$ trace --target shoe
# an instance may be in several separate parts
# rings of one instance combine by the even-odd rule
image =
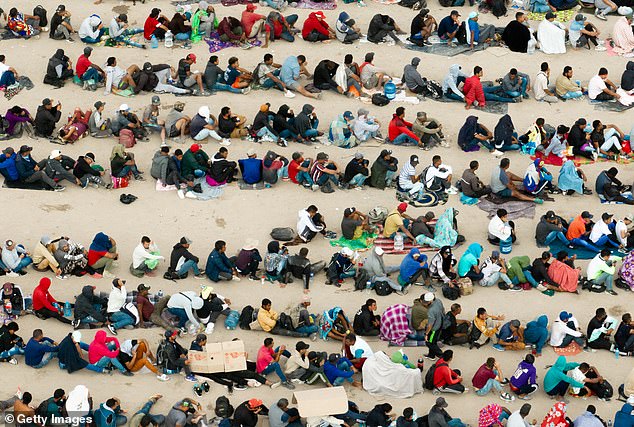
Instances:
[[[452,195],[454,195],[458,193],[458,191],[455,187],[451,186],[451,187],[445,190],[446,193]]]
[[[76,41],[72,38],[70,37],[65,40],[69,43],[73,43]]]
[[[318,337],[317,333],[312,333],[311,335],[310,333],[309,339],[310,337],[311,341],[315,342],[316,341]]]
[[[180,188],[177,192],[177,194],[180,199],[184,199],[185,198],[185,194],[183,190],[181,189]]]
[[[197,279],[203,279],[205,278],[205,274],[204,273],[200,273],[200,274],[193,276]]]
[[[250,87],[246,87],[241,90],[241,93],[245,95],[249,93],[251,90],[251,88]]]
[[[295,384],[299,384],[303,383],[303,381],[297,378],[293,378],[292,380],[291,378],[291,382]]]
[[[311,187],[311,189],[313,192],[319,190],[320,188],[320,186],[316,184],[313,184]]]
[[[496,350],[502,352],[506,350],[502,347],[502,346],[498,344],[494,344],[492,347]]]
[[[434,361],[436,360],[436,357],[435,356],[425,355],[425,358],[429,360]]]
[[[514,286],[509,288],[508,291],[513,292],[519,292],[523,291],[523,288],[521,286],[517,285]]]
[[[9,277],[20,277],[20,275],[19,274],[12,271],[9,271],[6,275]]]
[[[76,329],[77,329],[80,324],[80,320],[78,319],[76,319],[72,321],[71,324],[75,330]]]
[[[112,279],[116,277],[115,275],[106,270],[105,269],[102,275],[104,277],[108,278],[112,278]]]
[[[112,324],[108,324],[107,327],[110,332],[114,335],[118,335],[118,334],[115,328]]]
[[[515,399],[515,397],[506,392],[500,394],[500,397],[503,401],[508,402],[513,402]]]
[[[65,190],[67,188],[61,185],[57,185],[52,189],[56,192],[61,192]]]
[[[219,145],[224,146],[230,146],[231,144],[231,143],[230,139],[224,138],[219,142]]]
[[[510,382],[508,378],[504,378],[500,383],[502,385],[506,385],[510,383],[508,382]]]
[[[274,382],[276,383],[272,383],[270,386],[271,389],[274,389],[280,386],[281,384],[281,382]],[[17,365],[17,360],[16,363]]]
[[[243,385],[237,384],[236,384],[233,386],[234,390],[243,391],[248,389],[248,387]],[[261,384],[260,383],[256,381],[257,384]]]
[[[170,377],[165,374],[160,374],[162,375],[157,375],[157,378],[158,380],[163,382],[171,380],[170,379]]]
[[[7,361],[9,364],[16,365],[18,364],[18,360],[12,357]]]
[[[185,197],[191,199],[197,199],[197,198],[196,194],[192,191],[189,191],[185,193]]]
[[[282,386],[283,386],[288,389],[291,390],[295,389],[295,385],[290,382],[286,381],[287,382],[282,382]]]
[[[123,375],[129,377],[133,376],[135,375],[131,372],[126,370],[126,371],[121,372],[122,374]]]
[[[145,181],[145,179],[142,175],[138,174],[134,176],[134,179],[140,181]]]
[[[240,277],[239,277],[235,275],[232,276],[232,281],[241,281]]]
[[[198,396],[202,396],[203,392],[202,387],[201,389],[200,385],[196,384],[193,388],[194,393]],[[187,377],[186,378],[187,380]]]
[[[596,162],[598,158],[598,153],[595,151],[593,151],[592,154],[593,160]]]
[[[185,376],[185,380],[189,382],[196,382],[197,380],[197,378],[192,374]]]
[[[206,393],[209,392],[210,388],[210,386],[208,382],[206,381],[201,384],[202,388]]]
[[[295,97],[296,96],[292,91],[288,90],[287,89],[284,93],[284,96],[287,98],[291,99]]]
[[[214,330],[215,324],[211,322],[209,322],[206,327],[205,329],[205,333],[208,334],[212,334]]]
[[[179,337],[181,337],[187,335],[187,330],[184,328],[179,328]]]
[[[613,290],[606,290],[607,293],[611,295],[616,296],[619,294]]]
[[[496,149],[497,150],[494,150],[491,154],[495,157],[501,157],[505,154],[503,152]]]

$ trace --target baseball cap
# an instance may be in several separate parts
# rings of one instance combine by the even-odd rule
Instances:
[[[315,16],[321,19],[325,19],[326,18],[324,13],[321,11],[317,11],[316,13],[315,11]]]
[[[581,215],[581,217],[585,219],[589,219],[593,218],[593,215],[587,211],[583,211]]]
[[[160,105],[161,103],[160,97],[155,95],[154,97],[153,95],[151,99],[152,105]]]
[[[165,337],[168,338],[174,337],[178,335],[178,331],[176,330],[171,331],[167,330],[164,334]]]
[[[130,108],[127,104],[123,103],[125,104],[121,104],[119,108],[119,111],[129,111],[130,109]]]
[[[60,150],[52,150],[49,156],[49,159],[54,159],[58,157],[62,154]]]
[[[52,100],[49,98],[44,98],[42,102],[42,105],[47,106],[45,105],[50,105],[52,104]]]
[[[119,20],[125,23],[127,23],[128,22],[128,18],[126,14],[120,14],[118,17]]]
[[[419,163],[419,157],[416,155],[411,155],[410,158],[410,163],[417,162],[415,163]]]
[[[146,71],[151,71],[152,69],[152,64],[149,62],[145,62],[143,66],[143,70]]]
[[[575,21],[580,22],[582,22],[586,20],[587,18],[582,14],[577,14],[575,17]]]
[[[3,285],[3,291],[6,292],[11,292],[13,289],[13,284],[8,282]]]
[[[385,149],[381,151],[380,156],[381,157],[385,157],[387,155],[391,155],[392,153],[392,151],[387,149]]]
[[[355,153],[354,158],[358,160],[358,159],[362,159],[364,158],[364,154],[360,152],[356,152],[358,153]]]
[[[626,214],[624,217],[624,219],[626,219],[630,221],[634,221],[634,215],[630,213],[631,214]]]
[[[149,286],[144,285],[146,284],[139,284],[137,288],[137,291],[141,292],[142,291],[149,290],[152,288]]]
[[[15,153],[15,150],[11,147],[6,147],[2,152],[3,154],[7,154],[11,155],[11,154]]]
[[[254,156],[256,155],[256,151],[252,148],[248,150],[246,154],[247,154],[248,157]]]
[[[94,161],[95,161],[95,157],[94,153],[90,152],[86,153],[85,157],[87,157],[93,160]]]
[[[292,155],[292,160],[297,160],[301,158],[303,154],[302,152],[294,152]]]
[[[405,212],[407,210],[408,204],[404,202],[401,202],[401,203],[397,205],[397,210],[401,212]]]
[[[296,350],[299,351],[307,349],[310,347],[309,345],[302,341],[300,341],[296,343]]]
[[[424,294],[424,301],[426,302],[430,302],[434,300],[434,294],[432,292],[428,292]]]
[[[613,217],[613,214],[611,214],[606,212],[604,213],[603,213],[601,217],[604,221]]]
[[[191,53],[189,54],[188,54],[186,58],[193,61],[193,63],[196,63],[197,58],[195,54]]]
[[[19,152],[22,153],[23,153],[27,152],[32,151],[33,147],[26,145],[22,145],[20,148]]]
[[[344,211],[344,216],[348,216],[355,212],[356,210],[356,208],[352,207],[350,208],[346,208]]]
[[[354,119],[353,113],[349,111],[345,111],[343,114],[344,119],[346,119],[350,120]]]
[[[548,19],[552,19],[556,18],[556,14],[555,14],[551,11],[550,11],[546,13],[545,18]]]
[[[438,397],[436,400],[436,406],[440,408],[446,408],[448,405],[446,401],[443,397]]]
[[[182,244],[191,244],[192,242],[192,240],[187,237],[183,236],[180,240],[179,243]]]
[[[559,317],[560,320],[565,321],[569,320],[572,316],[572,313],[569,313],[565,311],[561,311],[563,312],[560,312]]]
[[[256,10],[257,8],[258,7],[254,4],[250,3],[246,5],[246,10],[250,12],[252,12]]]
[[[353,251],[349,248],[345,247],[341,250],[341,254],[342,254],[349,257],[353,255]]]
[[[94,104],[95,109],[98,109],[102,107],[103,106],[105,106],[105,102],[100,101],[96,101]]]
[[[459,12],[456,10],[452,10],[450,13],[450,15],[455,16],[461,16]]]
[[[491,257],[493,259],[499,259],[500,255],[500,252],[496,250],[494,250],[493,252],[492,250]]]
[[[61,4],[56,8],[56,12],[61,12],[65,11],[65,5]]]

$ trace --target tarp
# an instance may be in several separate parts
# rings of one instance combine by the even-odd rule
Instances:
[[[421,370],[417,369],[408,368],[401,364],[394,363],[384,352],[379,351],[365,361],[362,371],[363,377],[363,388],[371,394],[387,396],[399,398],[408,398],[423,392],[423,382]]]

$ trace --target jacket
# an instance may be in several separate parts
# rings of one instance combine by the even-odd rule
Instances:
[[[57,310],[52,304],[58,302],[49,294],[49,289],[51,285],[51,281],[47,279],[43,278],[33,292],[33,310],[37,311],[43,308],[56,312]]]
[[[167,304],[167,308],[176,308],[184,310],[189,321],[194,327],[198,327],[200,323],[198,321],[193,311],[203,308],[204,303],[203,299],[198,296],[194,291],[182,291],[172,295]]]
[[[107,336],[106,332],[98,329],[92,342],[89,346],[88,354],[90,363],[93,364],[97,363],[102,357],[115,358],[119,355],[120,347],[117,338]],[[108,343],[114,343],[116,347],[113,351],[108,348]]]
[[[68,69],[68,57],[64,55],[64,49],[57,49],[56,53],[49,59],[45,76],[52,81],[63,78],[62,77],[64,73],[67,69],[72,77],[73,71]]]
[[[135,95],[139,94],[141,91],[145,91],[149,92],[153,90],[159,84],[159,80],[155,73],[170,68],[170,65],[166,64],[157,64],[152,66],[151,70],[145,71],[146,70],[141,70],[133,74],[132,77],[135,82],[136,86],[134,90]]]
[[[450,90],[454,94],[464,99],[464,95],[457,86],[458,77],[462,77],[466,78],[468,76],[463,72],[461,70],[461,66],[457,64],[450,65],[449,71],[447,75],[443,81],[442,86],[443,94],[447,94]]]
[[[313,129],[314,119],[312,118],[312,114],[314,110],[313,106],[309,104],[304,104],[300,113],[296,116],[295,121],[295,126],[298,132],[302,137],[306,137],[306,131]]]
[[[566,372],[579,366],[579,363],[575,363],[573,362],[567,363],[565,356],[559,356],[554,364],[547,372],[544,378],[544,391],[549,392],[554,388],[562,381],[570,384],[570,386],[575,387],[583,388],[584,384],[580,383],[567,375]]]
[[[8,329],[7,325],[0,326],[0,352],[3,352],[9,350],[19,343],[20,337],[15,334],[11,334]]]
[[[480,107],[484,106],[486,103],[485,97],[482,85],[478,76],[474,75],[466,79],[463,88],[463,92],[467,105],[471,106],[470,105],[477,101]]]
[[[83,20],[78,31],[78,35],[80,39],[87,38],[91,38],[95,39],[99,37],[100,32],[97,28],[102,22],[98,15],[92,15],[87,18]]]
[[[311,12],[305,21],[302,30],[302,38],[306,39],[312,31],[316,31],[320,34],[327,36],[329,35],[329,25],[324,21],[320,21],[317,17],[316,12]]]
[[[94,416],[95,424],[99,427],[117,427],[117,416],[118,408],[113,409],[107,406],[106,403],[102,403],[98,409],[94,412]]]
[[[634,427],[634,415],[632,412],[634,407],[628,403],[625,403],[619,411],[615,415],[614,423],[614,427]]]
[[[32,156],[24,157],[19,155],[16,159],[16,166],[19,176],[20,180],[24,181],[25,180],[35,173],[35,167],[37,163]]]
[[[72,338],[72,334],[68,334],[59,344],[57,354],[59,362],[63,364],[69,374],[82,369],[88,365],[88,361],[81,357]]]
[[[426,262],[427,258],[425,254],[420,254],[420,250],[417,248],[412,248],[406,256],[401,263],[400,268],[400,276],[404,281],[408,281],[414,274],[418,272],[422,267],[426,267]],[[417,260],[412,257],[417,254],[421,255]]]
[[[373,323],[375,319],[374,312],[370,311],[367,305],[363,305],[359,311],[355,315],[353,323],[353,328],[355,332],[360,335],[364,335],[373,330],[377,329]]]
[[[169,269],[173,271],[177,271],[181,263],[192,259],[195,263],[199,263],[199,258],[190,253],[188,249],[183,247],[181,243],[177,243],[173,248],[170,258],[170,264]]]
[[[507,275],[512,279],[516,277],[519,283],[527,283],[527,279],[524,273],[525,269],[530,271],[531,265],[529,256],[518,256],[510,259],[507,264]]]
[[[328,361],[323,365],[324,373],[331,384],[334,384],[335,380],[340,377],[343,378],[351,378],[354,374],[353,370],[346,371],[340,370],[337,366],[333,364]],[[345,357],[344,360],[348,360]],[[339,359],[340,362],[343,359]]]
[[[383,157],[379,156],[373,164],[371,168],[371,173],[369,181],[371,186],[382,190],[386,188],[386,177],[388,171],[396,172],[398,169],[398,161],[395,157],[391,157],[389,162],[384,159]]]
[[[388,427],[391,423],[391,419],[386,415],[385,410],[382,404],[378,404],[367,414],[366,425],[370,427]]]
[[[403,75],[403,79],[406,85],[410,90],[414,90],[425,85],[421,75],[418,71],[417,68],[420,62],[420,58],[413,58],[410,64],[405,65]]]
[[[225,17],[219,24],[218,28],[218,32],[219,36],[225,35],[231,40],[238,40],[242,37],[234,33],[231,29],[237,28],[241,28],[241,24],[239,20],[235,18],[231,17]]]
[[[374,43],[378,43],[383,40],[385,36],[385,32],[395,31],[395,27],[393,19],[387,15],[377,14],[374,15],[369,24],[367,35],[367,40]]]
[[[75,165],[73,173],[76,178],[81,179],[86,175],[96,176],[100,176],[100,172],[89,165],[86,161],[84,156],[79,156]]]
[[[436,368],[434,374],[433,384],[437,388],[445,387],[443,386],[448,385],[458,384],[460,381],[457,374],[448,366],[438,366],[441,364],[447,364],[442,358],[435,362]]]
[[[554,231],[556,232],[565,230],[562,228],[560,228],[557,224],[551,223],[547,221],[545,216],[542,216],[539,222],[536,227],[535,236],[536,241],[537,245],[542,246],[546,245],[545,241],[547,237],[550,233]]]
[[[209,171],[209,167],[208,163],[209,159],[207,153],[202,150],[199,150],[195,153],[188,149],[184,154],[181,163],[181,175],[185,177],[190,176],[194,176],[194,171],[197,169],[201,170],[207,173]]]
[[[630,91],[630,90],[634,89],[634,61],[627,61],[626,68],[622,75],[621,80],[621,88],[626,91]]]
[[[431,409],[428,415],[428,427],[449,427],[448,421],[452,419],[449,415],[444,408],[441,408],[435,405]]]
[[[289,374],[300,368],[308,370],[310,363],[310,361],[307,356],[302,357],[300,353],[296,350],[294,350],[291,355],[286,362],[285,373]]]
[[[223,272],[231,275],[235,266],[229,259],[224,252],[220,253],[215,248],[209,255],[207,261],[205,269],[205,273],[209,279],[215,282],[219,281],[219,273]]]
[[[166,342],[165,350],[167,358],[171,365],[175,367],[181,355],[187,355],[187,350],[182,347],[177,341],[172,342],[168,340]]]
[[[46,165],[44,169],[45,173],[52,179],[58,181],[64,179],[72,183],[75,183],[77,178],[70,171],[66,170],[60,161],[56,159],[46,159]]]
[[[293,134],[297,134],[298,132],[296,128],[293,124],[289,123],[289,119],[294,118],[294,114],[289,112],[290,108],[287,104],[283,104],[275,115],[273,119],[273,127],[276,132],[281,132],[284,130],[289,130]]]
[[[431,330],[436,332],[441,330],[443,326],[444,314],[445,311],[441,300],[436,297],[428,308],[428,323],[431,327]]]
[[[511,80],[510,73],[508,73],[504,76],[502,80],[502,87],[504,91],[511,92],[521,92],[522,83],[520,82],[520,78],[524,79],[530,86],[530,78],[527,74],[518,72],[515,80]]]
[[[13,153],[10,157],[6,157],[4,154],[0,156],[0,172],[5,178],[5,180],[12,181],[17,181],[20,177],[16,164],[16,162],[18,155],[17,153]]]
[[[257,314],[257,320],[259,324],[265,332],[270,332],[276,325],[279,317],[278,313],[271,309],[267,311],[260,307]]]
[[[154,154],[150,171],[151,176],[155,179],[160,180],[164,184],[166,184],[166,180],[168,168],[169,159],[170,159],[169,155],[163,155],[160,150]]]
[[[35,133],[39,136],[48,137],[52,135],[55,129],[56,123],[60,120],[61,116],[61,111],[56,108],[47,109],[42,105],[40,105],[37,110],[34,122]]]
[[[42,341],[38,341],[33,338],[29,339],[25,348],[25,353],[24,353],[26,365],[31,366],[35,366],[42,362],[43,358],[46,353],[58,351],[58,347],[53,345],[53,340],[47,337],[43,337]]]
[[[393,114],[393,117],[389,123],[388,128],[388,138],[393,141],[400,135],[404,133],[412,138],[417,141],[420,139],[412,132],[412,123],[406,121],[402,119],[395,114]]]

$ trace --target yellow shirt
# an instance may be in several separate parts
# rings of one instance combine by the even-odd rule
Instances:
[[[402,225],[404,224],[403,219],[400,213],[395,209],[389,214],[385,221],[383,233],[383,236],[388,238],[394,233],[399,230]]]
[[[262,308],[259,308],[257,318],[258,322],[264,331],[269,332],[275,327],[278,318],[278,314],[273,310],[267,311]]]

